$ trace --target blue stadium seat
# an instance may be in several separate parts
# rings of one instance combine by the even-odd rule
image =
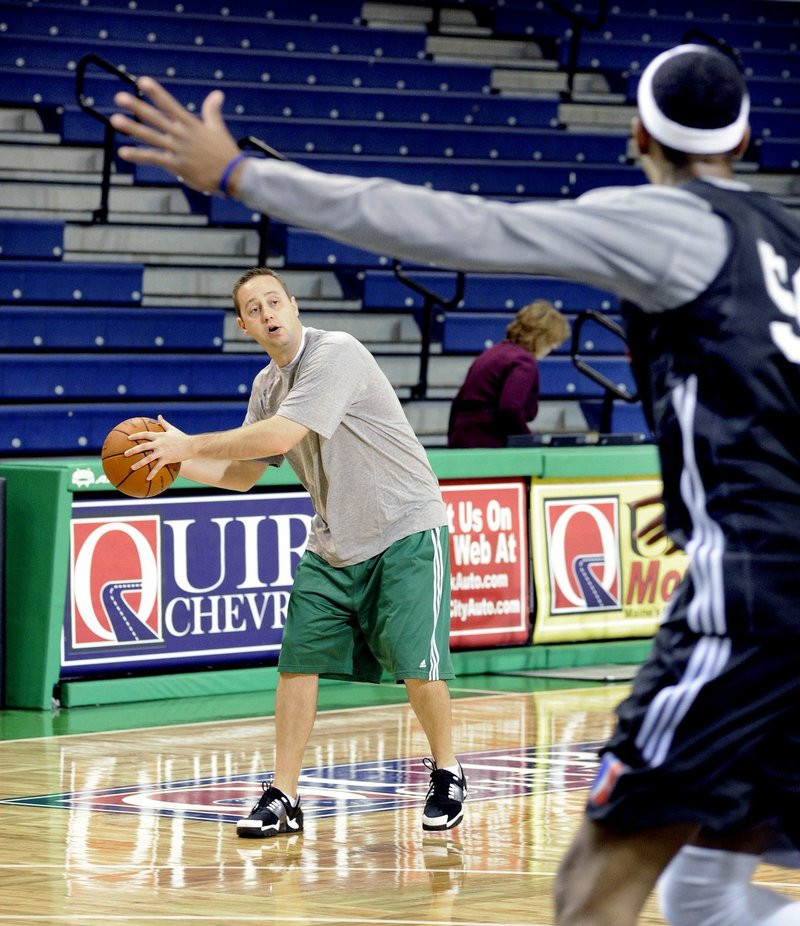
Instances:
[[[507,327],[514,317],[514,313],[496,312],[446,312],[442,330],[442,350],[446,353],[478,353],[504,339]],[[583,354],[625,354],[626,346],[622,340],[610,331],[595,324],[591,325],[585,324],[582,330],[579,348]],[[553,354],[569,353],[572,339],[568,339],[565,343],[558,347]],[[569,314],[565,315],[572,326],[574,322],[574,316]],[[619,316],[607,316],[612,320],[619,323]]]
[[[0,392],[6,400],[78,400],[93,399],[106,401],[116,398],[159,400],[164,397],[184,396],[188,398],[248,398],[254,376],[265,366],[263,354],[172,354],[168,355],[127,352],[115,354],[60,353],[56,354],[4,354],[0,366]]]
[[[611,422],[609,433],[637,433],[645,434],[648,439],[652,439],[652,433],[648,425],[640,402],[630,403],[620,400],[614,400],[611,406]],[[603,400],[598,399],[581,400],[580,406],[588,425],[591,430],[600,431],[605,413]]]
[[[720,37],[733,46],[743,51],[749,49],[764,49],[782,51],[791,51],[792,42],[798,37],[791,30],[780,24],[733,21],[723,21],[717,16],[713,18],[686,17],[666,15],[651,16],[646,14],[620,12],[609,17],[607,22],[596,34],[604,40],[616,42],[632,42],[638,44],[660,43],[668,45],[679,44],[689,28],[698,29]]]
[[[82,6],[63,9],[54,4],[16,5],[6,3],[0,15],[4,31],[12,35],[41,36],[58,36],[68,39],[80,39],[88,43],[123,42],[127,44],[157,44],[184,47],[254,48],[261,52],[286,51],[304,54],[336,54],[408,59],[424,57],[426,34],[421,30],[364,29],[360,26],[310,22],[269,21],[262,17],[193,16],[186,13],[150,12],[139,9],[111,10]]]
[[[387,59],[369,56],[345,56],[310,52],[306,53],[188,46],[184,47],[130,42],[19,35],[0,33],[0,59],[7,63],[22,61],[25,68],[71,72],[86,53],[93,52],[135,75],[148,74],[166,80],[175,78],[206,82],[204,86],[195,83],[193,95],[195,104],[199,103],[211,87],[227,81],[246,81],[255,84],[276,83],[303,86],[327,85],[353,88],[366,87],[447,92],[488,93],[491,82],[491,68],[475,64],[442,63],[421,59]],[[193,102],[191,95],[185,102]]]
[[[514,161],[510,162],[477,160],[374,157],[355,155],[344,155],[337,157],[311,154],[296,158],[298,162],[318,170],[365,177],[379,176],[411,184],[428,185],[434,189],[502,196],[564,197],[570,195],[581,184],[581,170],[591,170],[592,166],[578,166]],[[148,165],[137,165],[134,172],[137,182],[149,185],[175,183],[162,169]],[[623,175],[613,173],[610,167],[604,177],[608,184],[620,180]],[[618,171],[628,172],[628,167],[618,167]]]
[[[143,282],[143,266],[136,264],[59,263],[52,261],[0,261],[0,303],[67,304],[108,304],[133,305],[141,302]]]
[[[767,138],[776,138],[800,140],[800,109],[789,109],[779,108],[765,109],[752,107],[750,115],[750,123],[754,137]]]
[[[605,136],[594,133],[569,132],[549,129],[507,128],[500,133],[493,127],[457,124],[395,124],[382,120],[360,121],[356,122],[326,119],[276,119],[269,124],[269,143],[284,154],[294,157],[308,153],[325,154],[355,154],[410,157],[439,157],[468,159],[527,160],[537,162],[563,162],[615,164],[627,162],[627,134]]]
[[[590,309],[606,312],[618,310],[618,298],[609,293],[586,285],[547,277],[468,273],[466,279],[464,301],[457,307],[461,311],[477,310],[485,312],[492,309],[515,311],[537,298],[549,299],[558,309],[573,312]],[[399,281],[391,271],[374,270],[368,269],[364,275],[363,303],[365,308],[421,308],[423,299]],[[455,273],[448,271],[414,271],[410,275],[435,291],[446,294],[454,291]]]
[[[495,33],[501,37],[540,39],[563,39],[569,28],[569,22],[567,18],[542,4],[528,3],[516,9],[507,4],[498,7],[495,13]]]
[[[307,89],[287,86],[250,84],[242,87],[225,86],[227,122],[235,138],[253,134],[281,150],[277,140],[281,125],[290,125],[290,120],[322,120],[317,139],[340,120],[357,120],[376,128],[397,123],[409,124],[409,135],[419,126],[434,125],[456,127],[460,125],[545,130],[558,122],[558,100],[552,99],[522,100],[518,98],[467,94],[442,94],[430,91],[398,91],[317,87]],[[53,76],[41,70],[8,72],[0,67],[0,78],[5,77],[6,97],[9,101],[42,103],[54,106],[74,95],[74,79],[66,73]],[[573,147],[566,133],[553,132],[537,135],[532,157],[538,151],[544,160],[554,152],[552,145],[563,137],[565,145],[564,158],[570,160],[604,160],[620,156],[621,138],[599,138],[592,150],[578,139]],[[97,142],[100,130],[97,121],[78,110],[76,105],[67,104],[63,109],[62,135],[70,143]],[[167,86],[179,99],[195,98],[198,106],[209,87],[192,81],[169,81]],[[108,97],[108,104],[97,108],[112,113],[111,99],[120,82],[115,80],[98,88]],[[240,91],[248,100],[248,116],[237,114],[234,101]]]
[[[111,350],[150,351],[202,350],[212,354],[221,351],[224,343],[224,309],[135,308],[98,306],[94,307],[59,306],[57,312],[49,305],[21,306],[0,306],[0,350],[58,350],[107,351]]]
[[[286,231],[285,259],[287,266],[308,266],[323,267],[327,266],[348,267],[382,267],[391,266],[391,257],[375,254],[353,246],[337,242],[305,229],[290,227]]]
[[[27,456],[36,453],[61,454],[99,452],[106,435],[118,423],[127,418],[140,415],[155,417],[161,413],[169,421],[187,432],[196,433],[228,429],[241,425],[247,407],[244,401],[217,402],[191,401],[183,403],[159,400],[150,402],[60,403],[0,405],[0,455],[16,454]]]
[[[584,35],[578,55],[578,66],[583,69],[598,71],[627,78],[628,72],[640,72],[656,55],[670,47],[674,42],[654,42],[644,45],[639,42],[598,38],[591,35]],[[757,76],[789,78],[800,78],[800,63],[796,52],[749,48],[743,50],[742,55],[744,66],[747,72]],[[568,54],[568,42],[562,46],[560,66],[566,66]]]
[[[800,146],[797,139],[784,139],[766,138],[761,141],[759,152],[759,162],[762,168],[769,170],[797,170],[800,166]]]
[[[540,384],[541,394],[546,397],[569,398],[598,397],[604,394],[603,388],[592,379],[577,369],[570,358],[550,355],[540,362]],[[635,385],[629,362],[625,359],[593,357],[591,362],[593,367],[613,382],[627,389],[632,395],[635,391]]]
[[[362,0],[268,0],[257,8],[259,16],[273,22],[284,20],[296,22],[303,20],[315,23],[353,24],[361,21]],[[135,5],[129,0],[102,0],[102,8],[109,10],[129,11],[133,8],[144,13],[159,12],[168,13],[174,16],[191,16],[216,17],[227,15],[233,17],[252,17],[254,8],[252,0],[225,0],[224,7],[220,7],[221,0],[183,0],[179,5],[173,0],[136,0]],[[58,0],[58,8],[86,6],[85,0]],[[54,7],[52,2],[39,4],[39,8]],[[227,10],[227,14],[220,12],[223,8]]]
[[[31,260],[40,259],[53,260],[62,258],[64,241],[64,223],[59,221],[0,218],[0,260],[15,259]]]
[[[752,77],[747,80],[752,106],[757,107],[784,107],[800,109],[800,80]]]

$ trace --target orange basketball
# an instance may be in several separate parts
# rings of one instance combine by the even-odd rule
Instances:
[[[148,481],[147,477],[153,467],[149,465],[135,471],[131,470],[131,465],[143,458],[141,452],[127,457],[123,453],[138,442],[132,442],[127,435],[143,431],[163,432],[164,428],[154,419],[147,417],[133,417],[120,422],[109,432],[102,446],[101,455],[103,469],[108,480],[121,492],[131,497],[142,498],[155,496],[166,490],[172,483],[180,471],[180,463],[168,464],[161,469],[152,481]]]

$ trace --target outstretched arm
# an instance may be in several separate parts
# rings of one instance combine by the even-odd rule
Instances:
[[[137,85],[153,102],[148,102],[126,92],[120,92],[115,97],[116,104],[132,113],[139,121],[120,113],[110,116],[114,128],[142,142],[144,146],[121,146],[119,156],[133,163],[153,164],[163,168],[191,187],[206,192],[217,191],[225,169],[241,152],[222,118],[223,93],[218,90],[212,91],[203,101],[200,118],[191,113],[156,80],[149,77],[141,77]],[[238,175],[238,166],[227,179],[226,191],[234,192]]]
[[[193,435],[184,433],[159,416],[159,423],[166,429],[162,432],[144,431],[129,435],[133,445],[126,452],[127,456],[142,453],[143,457],[130,467],[135,470],[147,465],[153,466],[147,480],[152,480],[161,468],[170,463],[182,463],[182,475],[204,484],[240,490],[250,488],[263,472],[265,464],[258,462],[260,458],[283,455],[309,433],[308,428],[282,416],[276,416],[225,431]]]

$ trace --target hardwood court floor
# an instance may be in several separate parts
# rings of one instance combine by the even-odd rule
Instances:
[[[577,824],[596,765],[594,747],[610,730],[612,709],[627,688],[620,684],[566,687],[517,678],[487,677],[454,692],[454,736],[471,785],[464,824],[447,834],[422,834],[420,816],[427,784],[425,740],[399,689],[387,685],[373,690],[374,706],[343,707],[340,694],[324,693],[317,723],[300,785],[307,817],[304,835],[264,840],[237,839],[232,821],[249,809],[272,762],[272,722],[261,717],[175,723],[184,708],[156,703],[120,709],[116,726],[112,709],[76,709],[64,727],[95,728],[90,732],[6,738],[25,726],[17,714],[0,714],[0,874],[0,924],[62,926],[204,924],[301,924],[305,926],[408,926],[414,924],[473,926],[550,926],[552,876]],[[781,882],[785,892],[800,900],[800,874],[766,867],[758,872],[760,882]],[[664,926],[654,901],[649,902],[641,923]],[[348,686],[353,698],[364,698],[363,686]],[[207,716],[221,708],[206,700]]]

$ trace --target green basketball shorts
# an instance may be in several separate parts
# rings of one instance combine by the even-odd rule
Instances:
[[[376,556],[352,566],[334,568],[311,551],[306,551],[298,566],[289,603],[278,666],[280,672],[380,683],[384,670],[396,681],[407,679],[449,679],[453,677],[449,648],[450,610],[450,577],[448,531],[445,526],[409,535]]]

